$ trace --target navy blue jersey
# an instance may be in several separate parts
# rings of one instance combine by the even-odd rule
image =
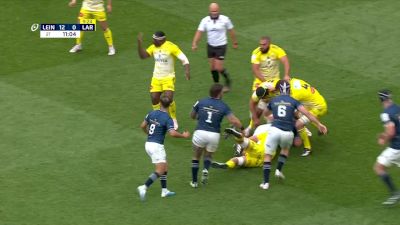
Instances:
[[[165,143],[164,142],[165,136],[167,131],[174,129],[174,124],[172,118],[167,114],[169,113],[159,110],[155,110],[146,115],[145,120],[147,121],[148,125],[148,135],[147,142],[153,142],[161,144]]]
[[[281,95],[276,97],[275,97],[269,102],[267,106],[270,111],[272,111],[274,120],[273,121],[272,126],[273,126],[285,131],[293,131],[295,128],[295,112],[297,108],[302,104],[288,95]]]
[[[230,109],[222,100],[209,97],[196,102],[193,107],[193,111],[198,115],[198,122],[196,130],[203,130],[213,132],[220,133],[220,126],[224,116],[226,116],[232,113]]]
[[[395,126],[395,135],[390,141],[390,146],[391,148],[400,150],[400,107],[394,104],[392,104],[392,105],[385,109],[384,108],[384,112],[380,115],[381,119],[384,124],[391,122],[393,122]]]

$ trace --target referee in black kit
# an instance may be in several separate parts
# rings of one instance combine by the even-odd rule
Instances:
[[[229,17],[220,14],[219,4],[215,3],[211,3],[209,7],[209,16],[204,17],[201,21],[193,39],[192,46],[192,50],[197,50],[197,45],[201,38],[202,32],[207,32],[207,55],[209,60],[210,68],[213,79],[215,83],[219,83],[219,73],[225,78],[225,85],[224,90],[229,92],[231,85],[231,81],[229,77],[229,73],[227,71],[224,67],[224,63],[225,55],[227,47],[227,38],[226,34],[228,30],[235,50],[238,46],[233,24],[229,18]]]

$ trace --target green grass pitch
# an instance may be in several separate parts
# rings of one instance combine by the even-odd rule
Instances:
[[[226,65],[233,78],[233,90],[223,98],[243,122],[248,123],[248,101],[252,79],[250,60],[251,51],[257,47],[260,35],[270,35],[273,41],[287,51],[292,67],[292,76],[302,78],[318,88],[328,101],[329,113],[322,119],[331,130],[327,137],[312,136],[314,154],[308,158],[300,158],[301,148],[293,149],[284,171],[287,178],[283,184],[272,179],[270,191],[262,191],[258,186],[262,178],[262,169],[211,170],[209,186],[193,189],[189,186],[192,149],[190,140],[167,138],[166,144],[169,166],[168,187],[178,194],[171,199],[161,199],[158,180],[149,190],[146,202],[140,202],[136,189],[154,169],[144,150],[145,136],[138,126],[151,108],[148,90],[153,64],[152,59],[140,60],[137,55],[136,37],[138,32],[143,31],[145,45],[150,44],[152,32],[163,29],[169,39],[179,45],[191,61],[192,81],[185,81],[182,67],[177,63],[176,98],[180,128],[193,131],[195,124],[188,116],[192,105],[197,99],[207,96],[211,80],[205,55],[205,35],[197,52],[191,52],[191,42],[201,18],[207,15],[209,1],[113,0],[113,13],[108,18],[117,51],[114,57],[107,57],[107,48],[101,31],[87,34],[84,39],[84,50],[78,54],[67,53],[74,43],[73,39],[39,39],[39,32],[30,32],[32,23],[74,23],[80,7],[69,8],[66,1],[2,1],[0,75],[0,225],[50,225],[85,224],[89,225],[168,224],[224,224],[339,225],[343,224],[366,225],[393,225],[399,223],[399,207],[385,208],[379,204],[387,197],[387,190],[372,171],[372,165],[382,148],[376,144],[376,134],[383,129],[378,118],[381,108],[375,92],[382,88],[392,89],[396,100],[400,101],[398,53],[400,49],[398,22],[400,3],[395,0],[319,0],[301,1],[255,0],[251,1],[231,0],[220,1],[221,11],[232,19],[238,36],[239,50],[228,49]],[[215,159],[222,162],[231,156],[233,140],[221,140]],[[400,186],[400,171],[395,168],[390,170],[396,184]]]

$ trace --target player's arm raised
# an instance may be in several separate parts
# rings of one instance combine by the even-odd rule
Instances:
[[[75,7],[76,5],[76,0],[71,0],[68,5],[70,6],[68,7]]]
[[[107,12],[110,13],[112,12],[112,0],[108,0],[107,3],[107,7],[106,5],[107,9]]]
[[[141,59],[145,59],[149,57],[151,56],[147,53],[147,51],[143,48],[142,44],[143,46],[143,33],[140,32],[137,37],[138,47],[138,54]]]

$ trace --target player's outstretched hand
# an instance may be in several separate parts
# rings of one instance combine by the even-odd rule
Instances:
[[[107,13],[111,13],[112,11],[112,5],[109,5],[108,3],[107,8]]]
[[[186,72],[185,74],[186,80],[190,80],[190,72]]]
[[[68,3],[69,7],[75,7],[76,5],[76,1],[74,0],[72,0]]]
[[[238,49],[238,43],[236,42],[232,44],[233,49]]]
[[[144,41],[143,40],[143,33],[141,32],[139,32],[137,36],[137,40],[140,42]]]
[[[190,133],[189,131],[184,131],[182,134],[184,138],[189,138],[191,134]]]
[[[321,123],[318,127],[320,133],[324,135],[326,135],[328,132],[328,130],[326,126],[322,124]]]
[[[378,136],[378,144],[383,146],[384,145],[386,144],[387,136],[386,137],[385,133],[380,133]]]

